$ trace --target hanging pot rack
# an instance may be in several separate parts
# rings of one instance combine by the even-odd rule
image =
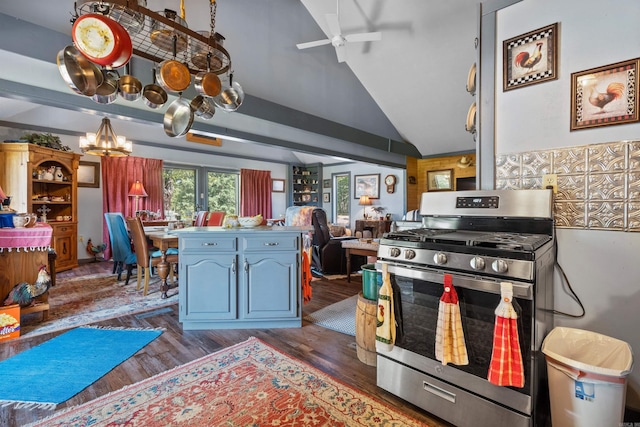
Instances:
[[[141,17],[144,21],[133,31],[123,25],[131,38],[134,55],[147,59],[155,63],[160,63],[165,60],[174,58],[174,52],[163,48],[161,44],[153,43],[152,32],[163,32],[171,35],[174,39],[186,41],[187,48],[177,53],[177,59],[185,63],[191,74],[197,74],[208,69],[201,67],[201,61],[191,62],[191,52],[207,52],[217,59],[218,68],[209,71],[218,74],[224,74],[229,72],[231,65],[230,55],[222,45],[224,37],[217,33],[211,34],[207,37],[184,26],[168,17],[139,5],[137,0],[102,0],[98,1],[88,1],[76,6],[76,19],[80,16],[90,13],[100,13],[113,19],[122,24],[122,19],[132,19],[132,17]]]

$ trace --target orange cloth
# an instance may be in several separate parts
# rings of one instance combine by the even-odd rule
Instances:
[[[303,302],[304,304],[308,303],[311,299],[312,295],[312,289],[311,285],[312,277],[309,258],[307,251],[303,251],[302,262],[302,280]]]
[[[512,299],[513,295],[512,284],[508,282],[501,282],[501,301],[495,311],[496,319],[494,328],[493,349],[488,375],[488,380],[493,384],[500,386],[505,386],[524,387],[524,373],[522,357],[520,348],[517,324],[517,314],[512,304]]]
[[[439,303],[439,310],[436,331],[435,356],[444,365],[451,363],[458,365],[468,365],[469,363],[461,318],[457,293],[452,283],[452,276],[449,274],[444,274],[444,291]]]

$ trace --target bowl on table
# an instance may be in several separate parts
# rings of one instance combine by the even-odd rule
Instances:
[[[244,227],[255,227],[261,225],[263,221],[263,219],[260,215],[259,217],[239,217],[238,220],[241,226]]]

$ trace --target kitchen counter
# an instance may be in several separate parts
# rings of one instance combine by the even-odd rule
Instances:
[[[179,256],[179,319],[185,330],[302,327],[302,306],[301,273],[303,240],[311,229],[310,227],[260,226],[256,227],[191,227],[169,231],[178,236]]]

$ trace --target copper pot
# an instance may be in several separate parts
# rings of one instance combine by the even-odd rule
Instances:
[[[191,76],[188,67],[184,64],[174,59],[169,59],[162,62],[156,71],[156,78],[157,82],[164,90],[174,92],[181,92],[187,89],[191,82]]]

